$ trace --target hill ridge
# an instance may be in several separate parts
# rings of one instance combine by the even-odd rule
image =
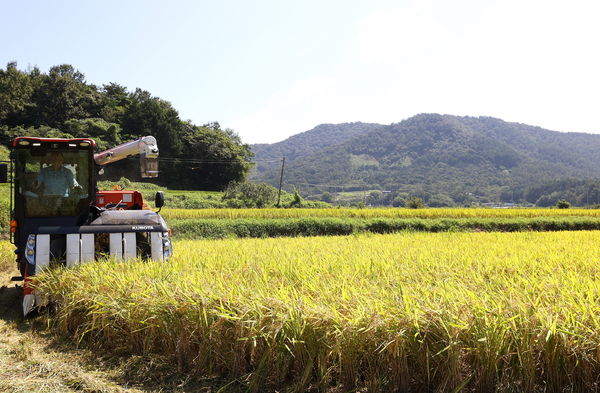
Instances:
[[[342,190],[391,190],[396,195],[418,195],[428,200],[435,196],[460,204],[472,202],[474,194],[476,201],[520,201],[534,203],[526,194],[529,188],[567,178],[584,179],[595,179],[600,177],[600,135],[553,131],[525,124],[505,121],[489,116],[461,116],[423,113],[389,125],[356,122],[333,125],[320,125],[308,131],[334,129],[346,138],[333,138],[327,143],[307,145],[298,150],[299,154],[287,157],[285,178],[287,186],[306,184],[314,185],[304,187],[304,194],[317,194]],[[252,174],[252,180],[277,184],[279,163],[270,166],[259,166]],[[293,151],[295,142],[313,134],[301,133],[285,140],[288,151]],[[269,158],[269,150],[263,146],[257,157]],[[342,134],[349,123],[354,127],[351,133]],[[318,184],[336,185],[339,187],[317,187]],[[365,124],[371,125],[359,130]]]

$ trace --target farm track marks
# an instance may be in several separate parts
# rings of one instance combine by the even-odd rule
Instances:
[[[122,386],[118,384],[118,371],[113,369],[92,364],[93,354],[85,350],[69,350],[44,328],[42,318],[27,320],[20,319],[19,290],[15,285],[9,286],[3,285],[0,289],[0,365],[0,392],[28,393],[65,392],[113,393],[120,392],[132,393],[145,392],[141,390]]]
[[[4,250],[0,255],[0,393],[189,393],[207,393],[216,392],[221,386],[226,385],[228,381],[200,380],[190,379],[174,370],[170,362],[156,356],[152,357],[131,356],[126,354],[103,353],[101,357],[94,350],[87,348],[77,348],[77,344],[71,340],[61,338],[48,329],[45,315],[34,318],[22,319],[21,314],[21,289],[10,280],[12,276],[18,275],[12,255],[12,247],[8,247],[9,251]],[[227,393],[235,389],[225,389]]]
[[[43,317],[23,320],[20,315],[20,289],[10,281],[10,277],[19,273],[0,265],[0,343],[0,392],[21,393],[127,393],[190,392],[211,392],[211,388],[204,388],[171,380],[168,384],[152,381],[145,381],[139,376],[135,375],[143,363],[148,367],[146,360],[132,357],[100,359],[90,349],[77,349],[72,341],[67,342],[58,338],[46,328]],[[127,380],[138,380],[141,387],[128,387]]]

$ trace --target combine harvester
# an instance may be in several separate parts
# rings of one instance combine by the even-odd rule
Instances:
[[[141,177],[154,178],[158,176],[158,148],[154,137],[146,136],[99,153],[94,154],[95,141],[89,138],[61,139],[19,137],[13,140],[11,156],[11,241],[16,247],[16,260],[21,276],[13,277],[13,281],[24,281],[23,314],[27,315],[41,300],[29,285],[30,278],[50,265],[60,264],[68,267],[84,262],[108,256],[118,259],[139,258],[165,261],[171,256],[172,250],[169,230],[163,218],[156,212],[143,209],[144,203],[140,192],[127,190],[97,191],[96,176],[103,173],[103,166],[139,154]],[[156,192],[155,205],[160,209],[164,203],[164,193]]]

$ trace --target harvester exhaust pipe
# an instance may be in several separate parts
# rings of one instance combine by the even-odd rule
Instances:
[[[104,165],[112,163],[134,155],[140,155],[140,167],[141,177],[146,178],[154,178],[158,177],[158,161],[159,151],[156,140],[153,136],[146,136],[136,140],[122,144],[94,155],[95,162],[99,165]]]

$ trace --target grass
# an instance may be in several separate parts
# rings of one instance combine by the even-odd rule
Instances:
[[[7,241],[0,241],[0,285],[5,285],[11,281],[6,281],[11,278],[9,276],[13,271],[16,267],[15,256],[14,252],[15,247]]]
[[[136,190],[141,192],[145,202],[152,207],[156,191],[163,191],[165,195],[165,205],[172,208],[191,209],[224,208],[227,205],[222,200],[223,192],[209,191],[200,191],[170,190],[165,188],[151,183],[141,182],[132,182],[124,178],[117,182],[109,181],[103,181],[99,182],[98,186],[100,190],[112,190],[114,186],[131,190]]]
[[[476,392],[598,391],[597,377],[600,373],[600,248],[600,231],[587,232],[507,233],[420,233],[298,239],[257,239],[175,242],[176,256],[168,263],[143,262],[119,263],[111,261],[87,264],[75,269],[50,271],[38,277],[36,284],[40,290],[52,294],[60,306],[53,322],[56,329],[102,348],[139,354],[167,354],[179,369],[194,376],[219,375],[251,391],[274,389],[357,391],[457,391],[463,389]]]
[[[499,231],[504,232],[527,231],[588,230],[600,230],[600,219],[595,217],[561,216],[525,218],[521,217],[505,218],[433,218],[429,219],[415,218],[340,218],[322,217],[284,218],[192,219],[168,219],[169,226],[177,238],[210,238],[214,239],[230,237],[261,237],[336,236],[362,232],[379,233],[393,233],[405,231],[435,232],[454,231]]]
[[[152,207],[156,191],[163,191],[165,195],[165,206],[178,209],[222,209],[230,207],[236,208],[240,206],[246,206],[242,200],[223,200],[224,192],[214,191],[170,190],[160,186],[151,183],[139,182],[132,182],[125,178],[121,178],[121,180],[116,182],[106,181],[99,182],[99,189],[104,190],[112,190],[114,186],[130,190],[137,190],[141,192],[146,202]],[[330,206],[323,202],[306,200],[302,202],[302,208],[321,208]],[[289,206],[294,197],[292,194],[283,191],[281,197],[281,206]],[[274,199],[270,205],[275,205]]]
[[[342,204],[350,204],[354,203],[363,202],[367,199],[365,198],[370,195],[370,193],[375,191],[379,192],[382,190],[376,189],[369,189],[371,190],[353,191],[348,191],[331,193],[332,199],[335,203]],[[322,194],[317,194],[316,197],[318,197]]]
[[[0,237],[4,236],[4,232],[8,231],[10,218],[10,208],[9,210],[10,202],[10,185],[6,183],[2,183],[0,186],[0,229],[3,233]]]
[[[600,229],[600,209],[502,209],[468,208],[416,209],[392,208],[359,209],[347,208],[307,209],[181,209],[165,208],[160,212],[176,235],[191,238],[256,237],[333,235],[345,235],[358,232],[391,233],[408,230],[413,231],[438,232],[445,231],[532,231],[581,230]]]

